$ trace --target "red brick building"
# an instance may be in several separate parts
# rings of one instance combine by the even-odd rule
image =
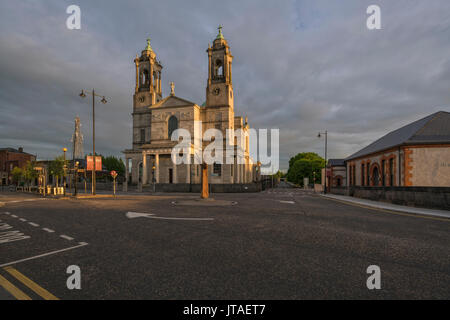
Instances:
[[[28,161],[36,161],[36,156],[23,151],[23,148],[16,149],[12,148],[0,148],[0,185],[7,185],[12,183],[12,178],[11,173],[14,167],[24,168]]]

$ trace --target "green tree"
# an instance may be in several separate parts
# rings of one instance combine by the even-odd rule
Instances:
[[[54,176],[56,177],[56,187],[58,187],[58,179],[64,175],[64,156],[57,156],[49,165],[49,173]]]
[[[12,175],[13,180],[16,185],[18,185],[24,174],[23,169],[22,169],[18,167],[14,167],[11,173]]]
[[[24,169],[23,170],[23,176],[28,187],[33,180],[38,177],[38,172],[34,169],[35,167],[35,162],[29,161],[28,161]]]
[[[317,183],[321,181],[321,176],[322,168],[324,168],[325,160],[321,157],[315,153],[309,152],[305,153],[300,153],[290,159],[289,164],[289,169],[287,175],[287,180],[300,185],[303,186],[303,179],[308,177],[310,182]]]
[[[109,172],[113,170],[117,172],[119,177],[124,177],[125,173],[125,165],[122,159],[117,157],[112,156],[104,157],[102,155],[102,162],[105,167]]]

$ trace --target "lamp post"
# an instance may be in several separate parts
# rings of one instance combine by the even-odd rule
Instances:
[[[327,190],[327,138],[328,132],[326,131],[324,132],[319,132],[318,134],[318,138],[321,138],[322,133],[324,135],[325,135],[325,170],[324,187],[324,194],[326,194]]]
[[[64,157],[64,162],[63,169],[64,173],[63,178],[63,193],[65,197],[66,195],[66,171],[67,167],[66,162],[66,156],[67,148],[63,148],[62,151],[63,149]]]
[[[96,166],[95,139],[95,97],[102,97],[101,102],[106,105],[107,101],[104,96],[103,96],[96,94],[94,89],[93,88],[92,92],[87,92],[87,93],[92,95],[92,109],[93,129],[93,159],[94,165],[93,163],[92,178],[92,194],[95,195],[96,193]],[[87,97],[83,89],[79,96],[83,98]]]
[[[156,183],[155,174],[156,167],[154,163],[153,162],[152,169],[152,178],[153,190],[154,194],[156,191],[155,181]]]
[[[77,187],[78,173],[78,169],[79,163],[77,160],[75,163],[74,172],[75,170],[74,175],[75,175],[74,188],[74,195],[77,196]]]

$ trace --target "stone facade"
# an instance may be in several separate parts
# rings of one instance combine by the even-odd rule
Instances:
[[[223,140],[212,140],[220,145],[224,155],[223,164],[209,165],[209,182],[213,184],[242,184],[254,182],[257,176],[256,168],[249,154],[249,126],[247,120],[234,114],[234,99],[232,81],[232,63],[233,57],[227,42],[224,38],[220,29],[219,34],[207,51],[208,55],[208,79],[206,87],[206,101],[202,106],[176,96],[174,86],[171,82],[171,95],[162,99],[161,80],[162,67],[148,41],[147,47],[142,51],[141,55],[134,60],[136,68],[136,85],[133,100],[133,125],[132,148],[124,151],[127,170],[127,183],[148,185],[149,184],[197,184],[201,182],[201,161],[195,165],[194,160],[201,154],[210,142],[203,139],[206,131],[213,128],[221,131],[223,135]],[[191,158],[191,163],[175,165],[171,158],[172,150],[179,142],[170,140],[174,129],[185,129],[191,134],[191,140],[187,156]],[[226,165],[225,156],[226,150],[233,150],[235,155],[233,163]],[[243,134],[236,136],[228,131],[228,138],[226,129],[232,130],[241,129]]]

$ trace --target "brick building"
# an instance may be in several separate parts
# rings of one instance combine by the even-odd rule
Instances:
[[[332,187],[341,187],[346,185],[346,170],[345,159],[329,159],[327,165],[327,184],[328,190]]]
[[[345,159],[347,168],[348,186],[411,186],[434,187],[450,187],[450,112],[439,111],[391,132],[364,148]]]
[[[12,183],[12,178],[11,174],[12,170],[16,167],[23,168],[25,167],[28,161],[36,161],[36,156],[23,151],[21,147],[17,149],[11,148],[0,148],[0,185],[7,185]]]

